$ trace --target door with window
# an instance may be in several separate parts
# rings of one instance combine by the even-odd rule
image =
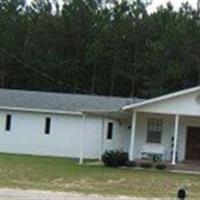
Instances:
[[[200,161],[200,127],[188,127],[187,132],[187,137],[186,154],[186,159],[189,160],[196,160]]]

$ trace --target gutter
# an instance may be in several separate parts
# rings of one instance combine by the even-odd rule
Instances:
[[[59,110],[43,109],[37,109],[31,108],[15,107],[8,107],[0,106],[0,110],[4,110],[7,111],[5,110],[14,111],[30,112],[41,113],[57,114],[60,114],[75,115],[82,116],[83,114],[84,113],[77,111],[67,111]]]

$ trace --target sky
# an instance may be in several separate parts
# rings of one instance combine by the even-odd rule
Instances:
[[[158,7],[162,5],[164,6],[168,3],[166,2],[171,2],[175,9],[178,9],[181,5],[181,4],[185,2],[189,2],[192,7],[196,8],[197,6],[197,0],[153,0],[153,1],[152,5],[148,6],[148,8],[147,8],[150,13],[154,12],[155,10],[156,12],[157,7]],[[33,0],[26,0],[27,2],[28,3],[29,3]],[[60,2],[62,2],[62,0],[57,0]]]
[[[156,10],[156,8],[162,5],[165,6],[167,2],[169,2],[170,1],[174,7],[174,8],[178,9],[181,5],[183,3],[188,1],[192,7],[196,8],[197,6],[197,0],[153,0],[152,6],[151,4],[148,8],[149,13],[150,12],[152,12]]]

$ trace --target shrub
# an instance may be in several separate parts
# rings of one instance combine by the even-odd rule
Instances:
[[[136,167],[137,165],[138,164],[134,161],[128,161],[125,165],[125,166],[130,167]]]
[[[115,151],[111,150],[109,151],[105,151],[105,152],[102,156],[102,160],[105,165],[111,167],[125,166],[126,162],[127,164],[128,158],[128,153],[120,151]]]
[[[142,162],[144,163],[140,163],[140,167],[145,168],[150,168],[154,165],[152,163],[148,162]]]
[[[127,164],[126,163],[128,162],[128,153],[124,152],[122,152],[118,151],[117,156],[117,158],[119,166],[123,166]]]
[[[105,152],[102,156],[102,160],[105,165],[111,167],[117,167],[118,165],[118,163],[117,163],[115,158],[114,151],[105,151]]]
[[[152,157],[152,159],[154,163],[159,162],[162,160],[162,155],[160,154],[153,154]]]
[[[167,168],[167,165],[160,163],[158,164],[156,164],[155,167],[156,169],[163,170]]]

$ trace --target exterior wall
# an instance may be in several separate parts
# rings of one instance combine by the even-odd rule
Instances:
[[[22,112],[0,111],[0,152],[40,155],[60,156],[73,157],[78,158],[80,154],[81,138],[81,133],[83,130],[83,121],[82,116],[72,115],[66,115],[50,114],[48,115],[40,113]],[[84,144],[83,147],[83,154],[84,158],[96,159],[101,157],[102,152],[108,149],[126,149],[127,145],[125,141],[126,137],[123,135],[128,135],[125,128],[116,121],[111,120],[93,116],[86,116]],[[113,139],[108,141],[106,137],[107,134],[107,122],[114,122]],[[44,134],[45,120],[46,116],[51,118],[51,130],[49,135]],[[11,131],[5,131],[5,122],[6,114],[12,114]]]
[[[103,136],[102,152],[104,152],[106,150],[120,150],[127,151],[128,153],[129,143],[129,132],[128,125],[119,123],[118,121],[114,121],[110,119],[104,119]],[[113,131],[113,136],[112,140],[107,139],[107,126],[109,122],[111,122],[114,124]]]
[[[68,115],[48,115],[40,113],[20,112],[4,112],[0,112],[0,152],[15,153],[29,154],[42,155],[59,156],[74,157],[78,158],[80,154],[81,132],[83,129],[83,125],[82,116]],[[120,149],[128,152],[130,144],[130,122],[122,123],[106,118],[91,116],[86,116],[85,132],[85,136],[83,148],[83,154],[84,158],[98,159],[105,150],[116,149]],[[172,115],[150,114],[144,113],[138,113],[136,127],[136,133],[134,153],[134,158],[140,158],[142,147],[147,146],[152,149],[160,148],[164,148],[165,151],[164,160],[171,160],[171,142],[174,132],[174,121],[175,117]],[[187,117],[181,116],[179,127],[178,144],[177,148],[179,161],[185,160],[186,144],[186,139],[187,127],[192,126],[200,126],[200,117]],[[148,119],[152,117],[155,118],[155,117],[163,119],[163,127],[162,140],[161,144],[146,144]],[[45,117],[51,117],[51,130],[50,135],[44,135]],[[5,131],[5,117],[7,113],[12,115],[11,131]],[[108,122],[113,122],[114,125],[113,130],[113,136],[112,140],[107,140],[107,126]]]
[[[102,122],[101,124],[102,119],[97,117],[91,116],[86,116],[86,120],[84,138],[83,144],[84,142],[83,149],[83,157],[86,158],[91,158],[95,159],[100,157],[101,153],[101,149],[102,131],[101,133]],[[83,131],[83,127],[81,127],[81,131]],[[79,154],[75,156],[75,157],[79,157]],[[79,137],[80,139],[82,138],[80,137]]]
[[[139,159],[141,158],[141,151],[144,146],[148,146],[151,150],[159,148],[164,148],[164,160],[172,161],[171,160],[172,142],[172,138],[174,134],[175,118],[175,117],[171,115],[163,115],[153,114],[139,113],[137,119],[136,127],[136,131],[134,153],[134,158]],[[199,118],[195,117],[191,117],[181,116],[180,120],[178,138],[178,143],[177,147],[178,155],[178,160],[181,161],[185,160],[186,145],[186,141],[187,127],[193,126],[196,127],[200,126],[200,116]],[[147,135],[148,118],[156,118],[163,119],[163,128],[161,144],[146,143]]]
[[[12,115],[11,131],[5,131],[5,111],[0,113],[1,142],[0,151],[3,152],[17,153],[30,154],[42,155],[63,156],[76,157],[79,155],[80,141],[80,133],[82,126],[82,116],[60,115],[48,115],[36,113],[20,112],[6,112]],[[49,135],[44,134],[45,120],[46,116],[51,118],[51,129]]]

